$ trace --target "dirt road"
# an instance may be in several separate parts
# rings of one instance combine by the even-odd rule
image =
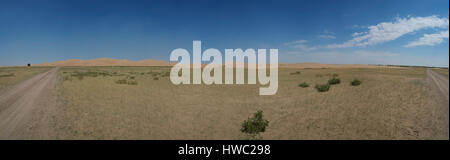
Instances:
[[[439,90],[441,92],[442,96],[446,98],[447,101],[449,101],[449,79],[446,77],[436,72],[431,70],[432,69],[428,69],[427,72],[427,76],[434,82],[436,86]]]
[[[431,93],[437,106],[435,107],[431,107],[433,111],[431,116],[433,123],[429,127],[434,128],[435,133],[433,135],[438,139],[444,139],[449,140],[449,82],[448,78],[428,68],[426,72],[428,82],[430,85],[432,91]]]
[[[40,108],[50,105],[52,90],[57,81],[57,72],[58,68],[54,68],[46,72],[41,73],[23,82],[0,91],[0,139],[28,139],[26,138],[33,135],[28,133],[34,126],[38,120],[33,117],[34,113]],[[32,134],[36,134],[39,132],[35,132]]]

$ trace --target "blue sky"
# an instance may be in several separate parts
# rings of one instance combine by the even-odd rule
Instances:
[[[188,1],[151,1],[83,0],[59,0],[55,1],[39,0],[0,0],[0,65],[22,65],[28,63],[39,63],[70,59],[88,59],[106,57],[131,60],[156,59],[168,61],[170,52],[178,47],[192,50],[192,40],[201,40],[204,48],[217,48],[223,52],[225,48],[279,48],[279,61],[288,63],[305,62],[331,63],[423,65],[448,67],[449,61],[448,23],[449,11],[449,0],[363,0],[353,1],[337,0],[323,1],[319,0],[303,1]]]

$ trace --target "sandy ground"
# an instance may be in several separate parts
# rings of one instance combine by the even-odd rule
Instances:
[[[445,139],[448,139],[449,135],[449,85],[449,79],[445,76],[438,73],[430,69],[427,69],[427,79],[432,89],[432,94],[436,99],[438,106],[433,112],[434,116],[433,115],[434,121],[436,123],[432,124],[443,127],[445,128],[441,128],[445,133],[441,132],[443,137],[448,137]]]
[[[41,117],[37,117],[33,116],[39,108],[54,105],[56,101],[51,101],[53,96],[51,95],[53,87],[54,87],[57,81],[57,73],[58,67],[37,75],[23,82],[0,91],[0,139],[27,139],[31,137],[39,137],[44,138],[43,136],[47,135],[44,128],[40,131],[36,131],[36,125],[40,120]],[[46,123],[38,123],[42,125]],[[38,126],[42,128],[46,126]]]

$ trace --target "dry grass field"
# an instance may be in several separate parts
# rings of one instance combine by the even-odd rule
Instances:
[[[263,139],[448,139],[448,123],[445,127],[445,112],[441,113],[425,81],[425,68],[325,68],[307,69],[279,68],[279,85],[277,94],[272,96],[258,96],[259,85],[173,85],[168,78],[169,67],[64,67],[59,70],[61,84],[57,87],[60,106],[45,111],[50,115],[49,122],[56,139],[245,139],[246,137],[240,130],[242,122],[258,110],[262,110],[265,119],[269,120],[269,127],[261,135]],[[313,85],[325,83],[334,76],[340,78],[341,84],[332,85],[328,92],[318,92]],[[361,80],[362,84],[354,87],[349,83],[355,79]],[[310,87],[303,88],[298,85],[304,82],[308,83]]]
[[[0,67],[0,90],[8,86],[10,86],[18,83],[29,78],[34,75],[41,73],[50,69],[50,67]]]

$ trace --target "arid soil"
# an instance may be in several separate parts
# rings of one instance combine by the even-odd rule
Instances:
[[[241,122],[257,110],[262,109],[265,117],[271,122],[266,132],[262,134],[264,139],[448,139],[449,132],[449,83],[447,77],[430,69],[420,68],[343,68],[327,69],[307,67],[309,69],[285,68],[280,69],[280,82],[278,94],[270,97],[257,96],[257,86],[186,85],[174,86],[165,75],[169,68],[165,67],[62,67],[38,74],[29,79],[0,90],[0,139],[240,139],[244,137],[239,131]],[[313,87],[301,88],[297,86],[304,81],[311,85],[326,82],[334,74],[341,78],[342,84],[334,85],[329,92],[319,93]],[[352,86],[348,83],[355,78],[364,82],[359,86]],[[136,84],[118,84],[117,81],[124,79],[137,82]],[[75,76],[85,72],[84,77]]]

